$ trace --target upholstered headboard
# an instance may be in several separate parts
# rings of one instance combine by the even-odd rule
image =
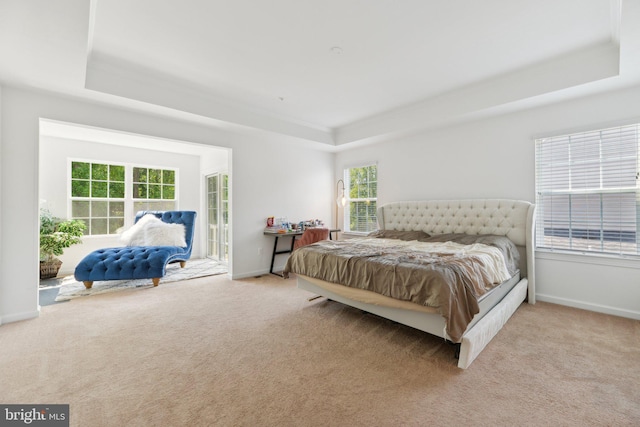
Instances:
[[[432,235],[451,233],[462,233],[475,235],[488,234],[506,236],[518,246],[521,252],[521,274],[529,280],[529,302],[535,302],[534,234],[535,205],[526,201],[503,199],[470,199],[466,200],[445,200],[394,202],[379,207],[377,211],[378,227],[385,230],[423,231]]]

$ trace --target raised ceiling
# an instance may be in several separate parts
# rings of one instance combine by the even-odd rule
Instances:
[[[40,1],[1,0],[0,11],[0,80],[80,96],[144,108],[161,107],[163,114],[189,116],[239,130],[262,131],[339,148],[362,142],[380,140],[466,119],[640,83],[640,32],[640,7],[637,1],[605,0],[485,0],[478,2],[323,0],[231,0],[227,1],[201,0],[161,1],[153,0],[76,0]]]

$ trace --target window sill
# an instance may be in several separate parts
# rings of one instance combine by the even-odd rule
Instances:
[[[84,235],[83,234],[82,239],[100,239],[111,238],[116,239],[116,240],[120,238],[121,234],[95,234],[93,235]]]
[[[536,259],[547,260],[599,265],[613,267],[640,269],[640,258],[632,256],[620,256],[600,254],[578,253],[573,253],[537,248],[535,252]]]

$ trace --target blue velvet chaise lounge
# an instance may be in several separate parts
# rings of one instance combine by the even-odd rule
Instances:
[[[129,246],[101,249],[94,251],[85,257],[76,267],[74,276],[76,280],[82,281],[87,289],[92,287],[94,281],[144,279],[151,278],[154,286],[159,284],[160,278],[165,276],[167,264],[179,262],[181,267],[185,266],[187,260],[191,257],[196,211],[141,211],[136,214],[135,222],[137,223],[145,214],[151,214],[168,224],[183,224],[185,231],[184,241],[187,246]]]

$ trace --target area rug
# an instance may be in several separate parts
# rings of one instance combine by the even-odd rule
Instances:
[[[70,300],[75,298],[106,293],[114,292],[126,289],[143,288],[154,287],[151,279],[122,280],[104,281],[95,281],[91,289],[86,289],[83,283],[76,281],[73,276],[68,276],[62,279],[60,289],[55,300],[57,302]],[[194,259],[187,262],[185,268],[180,268],[179,263],[169,264],[166,269],[166,275],[160,279],[160,284],[202,277],[227,273],[228,269],[226,264],[215,260],[207,259]]]

